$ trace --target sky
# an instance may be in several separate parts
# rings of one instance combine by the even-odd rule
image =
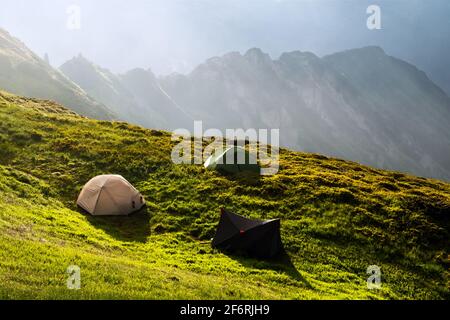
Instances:
[[[1,0],[0,26],[22,41],[40,56],[48,53],[51,64],[57,67],[80,52],[90,60],[119,74],[135,67],[150,68],[157,74],[167,74],[173,72],[187,73],[200,63],[213,56],[219,56],[231,51],[243,52],[257,46],[277,59],[282,52],[297,50],[310,51],[320,56],[343,50],[370,45],[381,45],[387,53],[413,63],[428,73],[443,86],[447,83],[450,91],[450,1],[445,0],[238,0],[80,0]],[[371,30],[367,29],[367,6],[376,4],[381,9],[381,30]]]

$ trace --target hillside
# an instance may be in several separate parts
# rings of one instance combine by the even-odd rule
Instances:
[[[71,81],[64,75],[34,53],[24,44],[4,30],[0,28],[0,88],[20,95],[44,99],[51,99],[63,104],[80,114],[94,118],[101,119],[113,119],[117,117],[110,109],[92,99],[87,93],[76,84]]]
[[[77,113],[96,119],[116,119],[149,128],[171,130],[179,128],[192,128],[193,120],[202,120],[205,128],[280,128],[281,145],[290,149],[322,154],[353,161],[378,168],[408,172],[416,175],[450,181],[450,99],[446,93],[432,82],[425,73],[409,63],[388,55],[380,47],[372,46],[348,50],[320,58],[311,52],[288,51],[275,60],[258,48],[249,49],[245,54],[234,52],[209,59],[186,75],[176,74],[157,77],[148,69],[137,68],[121,74],[116,74],[89,61],[80,55],[64,63],[58,71],[16,39],[0,28],[0,88],[19,95],[58,101]]]
[[[135,69],[123,75],[115,75],[79,57],[69,61],[60,68],[66,75],[99,101],[109,106],[124,120],[147,127],[170,129],[191,127],[194,119],[201,119],[206,127],[223,129],[230,128],[280,128],[281,144],[296,150],[318,153],[350,160],[379,168],[397,170],[450,181],[450,142],[446,137],[450,136],[450,98],[420,70],[406,62],[387,55],[380,47],[372,46],[340,52],[321,58],[309,52],[296,51],[284,53],[276,60],[256,47],[243,54],[232,52],[220,57],[211,58],[186,75],[174,74],[157,78],[150,71]]]
[[[120,122],[97,121],[83,118],[52,102],[27,99],[1,92],[0,99],[0,299],[82,298],[193,299],[335,299],[448,299],[450,185],[443,182],[374,169],[354,163],[317,155],[282,150],[280,174],[252,181],[207,171],[200,165],[173,166],[169,158],[173,144],[168,133],[146,129]],[[209,240],[214,234],[221,206],[251,217],[282,218],[282,237],[288,256],[276,261],[260,261],[243,257],[229,256],[212,249]],[[121,173],[142,192],[148,203],[146,210],[127,217],[93,217],[82,212],[74,204],[81,187],[92,177],[103,173]],[[81,267],[82,289],[74,292],[66,289],[66,267],[72,263]],[[366,286],[366,270],[369,265],[378,265],[382,271],[382,290],[368,290]]]

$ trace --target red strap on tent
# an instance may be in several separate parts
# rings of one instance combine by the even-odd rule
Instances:
[[[245,230],[240,230],[240,235],[244,235],[245,234]]]

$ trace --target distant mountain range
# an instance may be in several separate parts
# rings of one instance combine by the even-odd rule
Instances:
[[[22,95],[51,99],[64,104],[81,114],[95,118],[111,117],[153,128],[172,129],[182,127],[191,128],[193,120],[203,120],[205,128],[280,128],[281,144],[298,150],[323,154],[351,160],[385,169],[405,171],[424,176],[450,180],[450,98],[421,71],[412,65],[388,55],[379,47],[368,47],[341,52],[320,58],[312,53],[296,51],[282,54],[276,61],[256,47],[243,54],[232,52],[220,57],[211,58],[187,75],[175,74],[157,78],[150,70],[136,69],[119,76],[96,65],[80,55],[62,65],[59,71],[52,68],[23,45],[2,30],[0,40],[0,88]]]
[[[136,69],[130,71],[122,75],[116,75],[107,70],[95,65],[86,59],[81,55],[61,65],[60,70],[74,82],[78,84],[82,88],[92,97],[108,106],[123,120],[138,124],[150,128],[175,129],[184,126],[193,121],[167,94],[161,87],[159,81],[150,70]]]
[[[279,128],[283,145],[299,150],[324,154],[352,160],[382,168],[404,170],[420,175],[450,179],[450,99],[443,91],[430,81],[424,73],[408,63],[389,56],[379,47],[367,47],[360,49],[351,50],[320,58],[309,52],[295,52],[285,53],[277,60],[273,60],[259,49],[251,49],[246,54],[230,53],[222,57],[213,58],[198,67],[189,75],[173,75],[160,80],[165,91],[176,101],[193,114],[195,118],[202,119],[211,127],[234,127]]]

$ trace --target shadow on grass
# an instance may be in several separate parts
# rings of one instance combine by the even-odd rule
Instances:
[[[232,174],[230,173],[225,173],[221,172],[222,175],[227,179],[231,181],[239,182],[240,184],[248,186],[255,186],[260,184],[261,179],[261,175],[257,173],[247,172],[241,172]]]
[[[133,213],[128,216],[93,216],[79,208],[79,210],[86,214],[88,221],[97,228],[101,229],[111,236],[118,240],[128,242],[138,242],[145,243],[151,234],[150,220],[151,216],[146,205],[142,209]]]
[[[283,250],[276,256],[272,258],[268,259],[258,259],[245,255],[233,254],[225,252],[232,259],[237,261],[245,267],[248,268],[263,270],[270,270],[282,273],[288,276],[292,279],[300,282],[308,288],[313,289],[312,285],[299,273],[285,249],[281,249]]]

